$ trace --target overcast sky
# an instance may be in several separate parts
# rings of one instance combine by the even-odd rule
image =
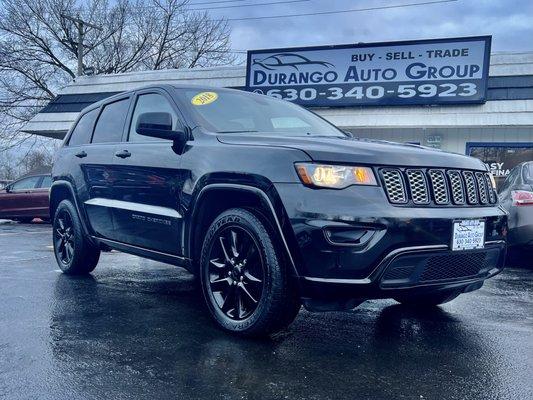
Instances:
[[[533,0],[459,0],[454,2],[389,9],[328,15],[241,21],[230,21],[232,29],[232,48],[237,49],[254,49],[280,47],[321,45],[450,37],[486,35],[493,35],[492,51],[533,51]],[[255,6],[209,10],[213,17],[239,18],[244,17],[305,13],[385,6],[429,1],[431,0],[311,0],[288,4],[280,4],[261,6],[257,4],[276,2],[284,0],[238,0],[232,3],[226,0],[219,4],[211,4],[210,7],[251,4]],[[191,5],[207,0],[191,0]]]

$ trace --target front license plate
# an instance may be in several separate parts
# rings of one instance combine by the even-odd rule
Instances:
[[[453,227],[452,250],[456,251],[461,250],[479,249],[484,247],[485,229],[485,220],[460,220],[458,221],[454,221]]]

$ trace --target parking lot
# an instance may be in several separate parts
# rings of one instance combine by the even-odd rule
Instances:
[[[180,269],[115,252],[104,253],[97,268],[90,277],[74,278],[60,274],[51,249],[51,229],[49,225],[0,223],[0,399],[139,399],[335,399],[350,398],[386,399],[525,399],[533,397],[533,271],[509,268],[475,293],[467,294],[431,313],[410,311],[391,301],[368,301],[353,312],[316,314],[302,310],[289,330],[269,340],[252,341],[233,337],[217,329],[208,317],[196,290],[192,276]]]

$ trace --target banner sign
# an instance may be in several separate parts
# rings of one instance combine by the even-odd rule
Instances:
[[[247,51],[246,90],[279,98],[309,107],[412,105],[475,103],[485,103],[490,52],[491,36],[348,45]]]

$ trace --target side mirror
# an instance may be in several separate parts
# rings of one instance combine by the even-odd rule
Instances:
[[[5,188],[6,193],[10,193],[11,191],[11,185],[7,185]]]
[[[136,132],[140,135],[181,142],[186,141],[186,133],[182,131],[176,131],[172,130],[172,117],[170,113],[160,112],[151,112],[149,113],[144,113],[139,116],[136,127]]]

